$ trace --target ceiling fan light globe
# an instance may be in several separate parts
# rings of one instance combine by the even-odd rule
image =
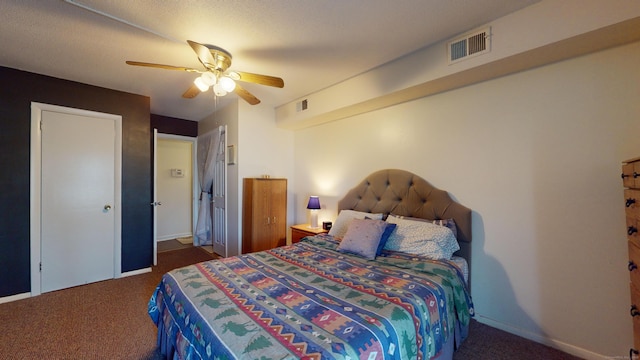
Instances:
[[[224,76],[222,77],[221,77],[219,81],[219,85],[227,92],[232,92],[235,88],[236,84],[235,83],[231,78]]]
[[[209,88],[209,84],[208,86],[202,78],[203,77],[199,77],[194,80],[194,83],[202,93],[208,90]]]
[[[217,84],[213,86],[213,92],[214,92],[216,96],[225,96],[228,92],[221,86],[221,82],[218,82]]]
[[[217,79],[215,75],[213,73],[209,72],[205,72],[199,77],[202,78],[203,82],[209,86],[213,86],[217,83]]]

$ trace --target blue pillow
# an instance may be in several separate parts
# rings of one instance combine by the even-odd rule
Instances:
[[[379,243],[378,246],[376,254],[377,256],[380,255],[385,245],[391,234],[395,229],[397,225],[398,224],[391,223],[387,223],[387,225],[382,235]]]

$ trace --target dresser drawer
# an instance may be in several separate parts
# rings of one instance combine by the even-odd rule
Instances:
[[[636,286],[632,283],[630,286],[631,292],[631,298],[630,315],[633,319],[634,341],[634,349],[640,349],[640,292]]]
[[[640,287],[640,247],[632,242],[628,242],[629,262],[628,266],[630,277],[631,282],[635,284],[637,288]]]
[[[640,161],[633,161],[635,162],[630,162],[623,164],[622,169],[622,175],[623,183],[624,187],[635,188],[640,188]]]
[[[292,243],[297,243],[304,237],[312,235],[307,232],[295,229],[292,229],[292,234],[291,239],[292,237]]]
[[[627,217],[626,220],[626,227],[627,237],[629,241],[634,243],[636,246],[640,247],[640,237],[638,229],[638,227],[640,224],[639,218],[635,217]]]
[[[629,217],[636,217],[636,218],[640,217],[640,190],[632,189],[624,189],[624,201],[626,216]]]

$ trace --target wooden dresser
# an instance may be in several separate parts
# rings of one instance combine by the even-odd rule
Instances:
[[[630,314],[633,319],[633,334],[634,342],[633,347],[630,351],[630,358],[634,359],[638,359],[640,354],[640,268],[640,236],[638,233],[638,228],[640,224],[640,157],[624,161],[622,167],[622,178],[624,186],[624,196],[629,257],[628,267],[630,274],[630,283],[631,299]]]
[[[286,245],[287,230],[286,225],[287,189],[287,180],[272,178],[245,178],[243,182],[243,206],[242,227],[243,231],[242,240],[242,253],[248,253],[266,250]]]

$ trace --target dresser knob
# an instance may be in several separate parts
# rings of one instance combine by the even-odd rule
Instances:
[[[627,231],[629,236],[632,236],[633,234],[638,232],[638,229],[637,228],[633,226],[629,226]]]
[[[630,312],[631,317],[640,316],[640,312],[637,307],[636,305],[631,305]]]
[[[636,203],[636,200],[633,198],[630,198],[626,199],[626,201],[625,205],[627,208]]]
[[[630,260],[628,263],[628,270],[631,271],[632,271],[638,268],[637,266],[634,262]]]
[[[640,353],[639,351],[633,348],[632,347],[629,351],[629,358],[630,360],[634,360],[638,358],[637,355],[639,355]],[[634,356],[635,355],[637,356]]]
[[[638,173],[634,171],[633,176],[634,179],[639,177],[640,175],[639,173],[638,175]]]

